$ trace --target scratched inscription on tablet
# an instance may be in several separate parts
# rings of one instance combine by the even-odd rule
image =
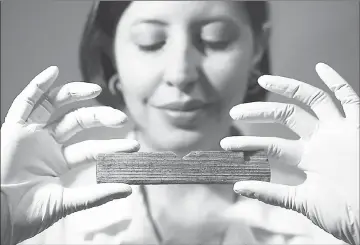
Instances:
[[[239,181],[248,180],[256,180],[269,182],[271,177],[268,159],[265,153],[261,151],[240,152],[218,151],[195,151],[190,153],[182,158],[177,156],[171,152],[147,152],[104,154],[99,155],[97,159],[96,173],[97,183],[124,183],[133,185],[176,184],[232,184]]]

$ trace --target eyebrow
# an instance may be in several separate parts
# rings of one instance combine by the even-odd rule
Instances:
[[[148,24],[152,24],[164,26],[168,25],[168,23],[164,21],[156,19],[141,19],[136,21],[131,25],[134,26],[140,24],[144,24],[142,23]]]
[[[233,19],[227,16],[218,16],[216,17],[210,17],[203,19],[199,20],[195,20],[194,23],[197,25],[204,25],[215,22],[221,22],[233,24],[237,22]],[[147,24],[153,24],[158,25],[165,26],[169,25],[169,23],[163,20],[155,19],[144,19],[146,18],[135,21],[132,25],[133,26],[144,23]]]
[[[215,22],[221,22],[233,24],[237,22],[233,19],[227,16],[218,16],[216,17],[211,17],[204,19],[195,21],[195,23],[202,25],[204,25]]]

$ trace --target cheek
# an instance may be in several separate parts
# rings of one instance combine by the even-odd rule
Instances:
[[[115,55],[118,57],[117,68],[119,73],[122,89],[125,94],[132,94],[145,99],[150,93],[154,90],[158,80],[158,75],[156,67],[154,66],[154,62],[148,62],[144,61],[144,57],[139,57],[139,53],[134,52],[130,49],[122,49],[117,51],[120,53]]]
[[[133,48],[124,46],[124,48],[118,49],[116,55],[118,57],[117,62],[117,68],[120,76],[121,88],[125,101],[127,109],[133,119],[139,124],[147,121],[148,113],[147,101],[156,89],[158,85],[159,77],[159,64],[155,63],[154,60],[147,57],[140,56],[139,52],[134,52]]]
[[[234,105],[242,102],[245,96],[248,84],[248,76],[250,68],[251,60],[251,52],[241,51],[234,51],[234,52],[215,55],[208,57],[204,64],[204,70],[210,82],[216,91],[220,99],[226,107],[231,107]]]
[[[124,99],[129,110],[141,115],[144,111],[148,99],[158,87],[161,74],[160,72],[161,64],[152,57],[142,55],[134,49],[135,47],[128,45],[121,48],[117,49],[116,58],[117,56],[117,69],[119,73]],[[135,111],[131,109],[135,107]]]

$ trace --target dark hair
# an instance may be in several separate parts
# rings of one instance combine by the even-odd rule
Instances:
[[[116,72],[113,48],[113,41],[117,24],[122,15],[132,1],[106,1],[102,2],[96,2],[93,6],[90,12],[85,26],[80,45],[80,69],[84,80],[88,82],[99,84],[103,88],[103,92],[96,98],[102,104],[114,107],[125,106],[125,103],[121,94],[115,96],[111,94],[108,88],[108,81]],[[243,2],[249,16],[253,31],[255,35],[261,32],[263,26],[268,20],[268,4],[264,1],[246,1]],[[263,101],[266,96],[266,90],[262,89],[256,82],[249,82],[248,89],[244,102]],[[259,63],[257,68],[261,74],[270,74],[270,68],[268,50],[266,49],[263,55],[262,59]]]

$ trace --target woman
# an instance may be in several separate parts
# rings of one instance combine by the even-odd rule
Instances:
[[[15,101],[2,129],[2,154],[6,152],[6,158],[2,159],[2,197],[10,204],[2,206],[2,211],[9,207],[9,221],[1,220],[11,230],[3,235],[19,242],[51,228],[24,243],[46,244],[50,243],[153,244],[212,244],[328,242],[336,242],[318,231],[313,231],[306,219],[294,215],[294,223],[309,226],[301,231],[272,226],[279,223],[267,222],[268,213],[256,203],[237,198],[231,187],[224,185],[146,186],[133,186],[110,184],[82,187],[95,183],[94,161],[98,153],[120,152],[147,151],[172,151],[181,156],[193,150],[221,150],[220,146],[228,150],[267,149],[270,155],[309,171],[308,165],[299,163],[315,161],[312,153],[304,150],[320,127],[317,119],[294,106],[254,104],[233,107],[244,102],[263,100],[265,92],[256,82],[260,72],[268,73],[267,58],[264,54],[268,32],[265,2],[159,2],[107,2],[96,5],[89,17],[82,44],[82,70],[86,80],[92,82],[98,81],[103,88],[103,96],[98,98],[101,103],[125,110],[136,126],[127,140],[87,141],[71,145],[64,144],[83,128],[99,126],[118,127],[125,122],[126,116],[119,111],[108,107],[82,108],[68,114],[53,123],[48,120],[55,109],[65,104],[98,96],[102,88],[93,84],[73,83],[54,89],[49,89],[59,72],[54,66],[41,73]],[[253,184],[260,196],[255,196],[265,202],[290,208],[307,215],[314,223],[338,238],[353,243],[356,235],[349,227],[353,227],[353,222],[343,222],[341,230],[337,225],[343,216],[323,220],[316,209],[327,210],[316,202],[315,208],[303,206],[304,202],[313,199],[307,185],[314,186],[314,179],[310,178],[298,190],[307,190],[305,199],[290,195],[285,186]],[[253,119],[281,120],[302,137],[297,141],[264,139],[259,143],[256,138],[226,138],[235,135],[231,118],[227,115],[232,107],[230,114],[234,119]],[[293,80],[293,86],[304,87],[304,91],[287,94],[313,107],[316,112],[324,110],[323,102],[332,106],[326,95],[315,97],[309,103],[307,96],[317,90]],[[276,83],[265,77],[262,87],[286,95],[291,87],[288,81]],[[249,186],[236,189],[245,196],[252,196]],[[256,217],[256,211],[262,212],[260,221],[245,215],[252,212]],[[51,226],[55,222],[71,213],[96,206],[100,206],[71,215]],[[290,204],[279,200],[284,197],[295,198]],[[305,127],[292,121],[308,121]],[[22,135],[15,140],[6,134]],[[276,115],[290,117],[286,121]],[[340,116],[335,113],[328,113],[333,116]]]

